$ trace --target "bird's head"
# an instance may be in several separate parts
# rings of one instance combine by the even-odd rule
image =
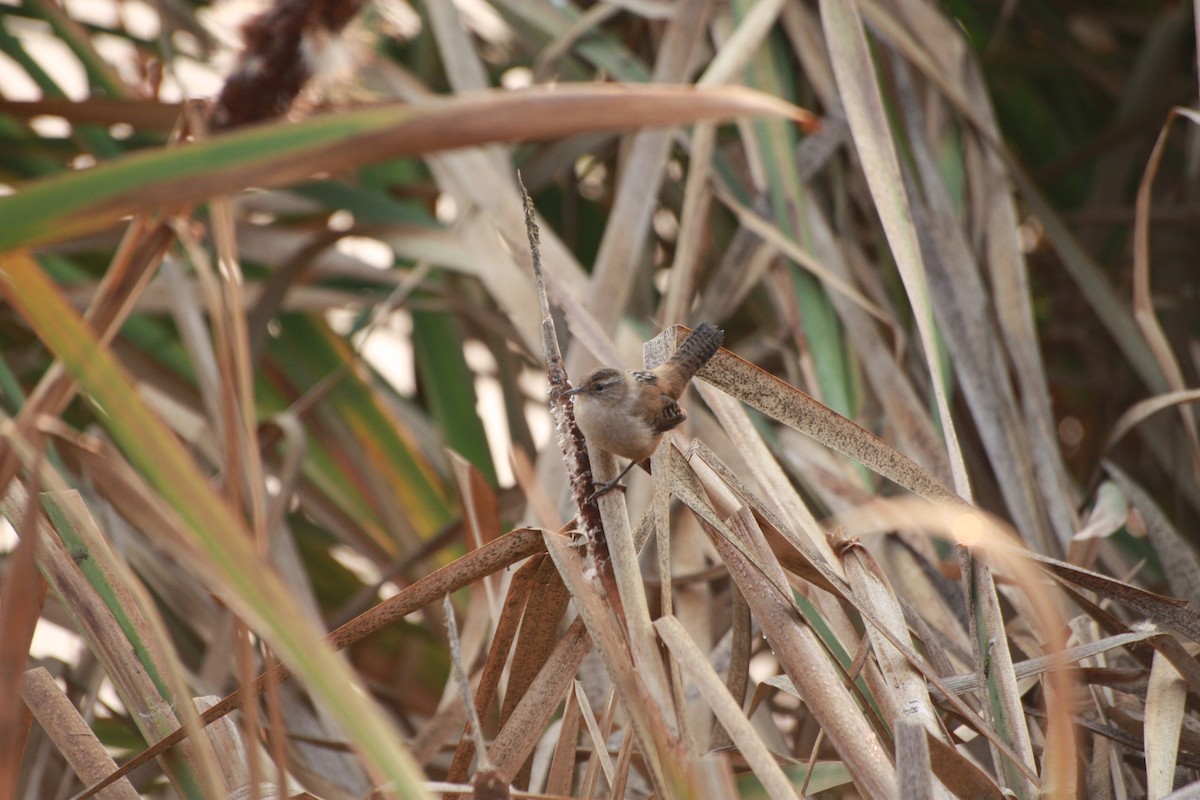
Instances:
[[[577,395],[602,400],[608,397],[618,395],[620,387],[624,386],[624,372],[611,368],[598,368],[585,375],[579,385],[564,393],[563,397]]]

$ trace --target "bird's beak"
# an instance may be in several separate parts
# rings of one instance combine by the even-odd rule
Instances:
[[[583,390],[584,386],[576,386],[571,389],[560,394],[559,397],[564,398],[575,395],[579,393]]]

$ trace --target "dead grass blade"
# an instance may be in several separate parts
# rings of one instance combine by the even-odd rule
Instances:
[[[897,55],[892,58],[894,81],[916,175],[910,178],[911,213],[926,260],[933,307],[957,378],[1004,495],[1009,514],[1024,537],[1037,551],[1060,556],[1065,545],[1052,530],[1042,505],[1025,418],[1020,412],[1005,364],[1004,348],[988,307],[989,298],[977,260],[938,163],[923,134],[930,124],[923,109],[909,68]]]
[[[776,226],[738,200],[725,186],[717,184],[716,197],[731,210],[746,229],[758,236],[819,279],[831,290],[831,294],[839,293],[881,323],[890,327],[897,336],[902,335],[890,316],[861,292],[788,236]]]
[[[581,714],[579,705],[574,692],[570,692],[564,710],[551,764],[545,785],[545,793],[552,795],[557,794],[565,796],[569,794],[573,783],[576,760],[576,752]]]
[[[997,521],[976,511],[962,512],[950,509],[933,509],[908,497],[871,503],[838,516],[851,535],[899,529],[936,533],[988,558],[967,564],[1000,563],[1026,596],[1021,602],[1048,653],[1065,651],[1061,603],[1027,562],[1031,561],[1053,572],[1070,566],[1033,553],[1013,543],[1018,540]],[[1076,749],[1067,705],[1058,699],[1069,696],[1073,680],[1068,668],[1058,666],[1047,674],[1047,710],[1049,720],[1041,781],[1033,770],[1032,754],[1018,755],[1004,744],[1012,734],[1011,729],[997,729],[997,723],[982,728],[992,745],[1008,759],[1005,781],[1009,788],[1042,789],[1050,793],[1070,793],[1074,784],[1073,766]],[[989,678],[981,678],[993,692],[997,682],[1015,683],[1013,667],[1002,668],[992,664],[977,663],[977,669],[986,665]],[[979,642],[980,649],[995,655],[994,650],[1008,650],[1008,632],[1000,626],[1003,642]],[[974,600],[967,601],[972,613],[984,613]],[[926,678],[941,688],[937,676],[927,672]],[[977,585],[977,579],[971,576],[968,591]],[[997,626],[985,624],[976,635]],[[920,659],[914,656],[909,661],[920,668]],[[974,712],[968,710],[963,717],[975,719]],[[1024,726],[1026,717],[1022,708],[1019,719]],[[995,598],[994,589],[989,592],[989,598]],[[988,612],[999,617],[999,610]],[[990,568],[986,580],[991,583]],[[892,644],[905,649],[893,639]]]
[[[895,774],[876,736],[832,665],[826,651],[794,605],[782,570],[774,559],[749,511],[745,508],[724,522],[709,503],[699,480],[685,465],[671,471],[673,493],[698,514],[711,541],[762,627],[785,671],[799,689],[810,709],[847,764],[857,783],[874,796],[889,797],[895,794]],[[712,490],[720,493],[728,491],[714,484]]]
[[[715,125],[702,123],[694,127],[691,143],[691,157],[680,220],[675,256],[669,272],[670,279],[660,310],[659,319],[665,322],[685,319],[699,284],[700,252],[712,197],[709,180],[715,143]]]
[[[27,742],[30,722],[28,712],[10,699],[22,695],[23,686],[30,684],[32,670],[23,671],[49,587],[36,566],[38,514],[33,504],[27,504],[23,518],[11,521],[20,538],[16,547],[6,561],[3,584],[0,588],[0,608],[5,609],[0,621],[0,694],[8,700],[0,704],[0,796],[16,797],[18,780]],[[10,420],[4,420],[3,425],[11,425]],[[27,704],[29,711],[37,710]]]
[[[585,787],[590,786],[592,795],[595,791],[595,774],[594,765],[598,764],[609,786],[616,790],[616,771],[608,750],[606,733],[611,731],[611,714],[605,714],[604,730],[602,730],[581,683],[574,680],[572,694],[580,710],[580,715],[584,722],[591,744],[591,758],[589,764],[589,775],[585,775],[583,782]],[[613,695],[610,691],[608,709],[612,708]],[[633,741],[631,737],[625,737],[625,742]]]
[[[1063,264],[1119,347],[1129,363],[1151,390],[1161,392],[1166,390],[1165,382],[1123,302],[1093,259],[1085,250],[1027,172],[1016,160],[1002,142],[995,125],[977,111],[967,88],[951,79],[959,71],[937,63],[930,49],[919,43],[896,19],[873,0],[860,0],[859,4],[877,33],[904,54],[974,128],[989,149],[1004,165],[1006,173],[1032,211],[1045,227],[1046,234],[1061,257]],[[954,40],[958,34],[952,27],[943,23],[933,41]],[[972,67],[968,72],[971,82],[982,91],[983,81]]]
[[[918,721],[899,720],[894,724],[895,750],[899,785],[902,797],[914,800],[930,800],[933,796],[933,779],[929,761],[929,747],[927,743],[928,730]]]
[[[1146,755],[1147,797],[1165,797],[1175,787],[1176,761],[1186,708],[1187,685],[1168,659],[1156,652],[1150,674],[1145,708],[1144,750]]]
[[[987,686],[985,718],[1016,755],[1017,759],[993,749],[993,759],[998,762],[1002,786],[1029,800],[1037,796],[1038,787],[1028,774],[1037,769],[1030,732],[1020,699],[1020,693],[1012,666],[1012,654],[988,555],[960,545],[957,549],[962,572],[972,649],[981,686]]]
[[[1200,615],[1184,600],[1155,593],[1104,575],[1030,552],[1020,552],[1021,556],[1035,563],[1058,579],[1095,593],[1101,597],[1118,603],[1135,611],[1143,617],[1162,625],[1196,642],[1200,642]]]
[[[629,656],[624,632],[613,617],[612,610],[594,581],[587,577],[580,553],[547,540],[547,548],[566,584],[589,633],[604,658],[608,673],[625,702],[623,706],[629,718],[633,736],[637,736],[652,779],[664,796],[681,797],[690,794],[681,766],[671,757],[675,750],[668,722],[660,717],[660,706],[654,701]]]
[[[563,698],[567,696],[575,675],[591,646],[591,639],[582,619],[577,618],[568,628],[523,697],[495,737],[489,750],[489,757],[501,775],[516,775],[541,737]],[[573,763],[575,741],[570,742]]]
[[[1121,439],[1142,422],[1161,411],[1173,406],[1200,403],[1200,389],[1188,389],[1177,392],[1169,392],[1144,399],[1127,408],[1114,424],[1105,443],[1105,451],[1111,450]]]
[[[936,355],[939,349],[935,333],[925,268],[888,123],[858,10],[854,2],[821,2],[821,13],[832,64],[857,151],[910,302],[928,366],[957,493],[970,503],[971,489],[945,392],[946,384]]]
[[[1191,109],[1175,108],[1169,114],[1149,159],[1137,193],[1134,233],[1133,310],[1134,317],[1164,376],[1171,391],[1182,392],[1187,388],[1184,375],[1159,321],[1151,295],[1150,260],[1150,207],[1153,194],[1153,187],[1171,128],[1175,118],[1182,117],[1200,126],[1200,114]],[[1192,449],[1193,461],[1193,478],[1200,481],[1200,436],[1194,415],[1186,405],[1179,405],[1179,412]]]
[[[860,463],[932,503],[961,507],[965,502],[926,470],[873,434],[804,393],[726,350],[721,350],[697,375],[742,402]]]
[[[136,217],[125,231],[102,280],[91,297],[84,318],[97,333],[100,342],[110,343],[132,311],[138,299],[144,291],[172,239],[172,233],[166,225],[150,225],[145,218]],[[76,388],[69,373],[59,364],[53,364],[42,377],[17,416],[18,431],[29,438],[34,419],[40,415],[54,417],[61,413],[75,394]],[[12,447],[0,452],[0,487],[6,486],[16,472],[19,462]]]
[[[957,797],[998,800],[1009,796],[978,766],[953,747],[926,731],[925,737],[929,753],[929,763],[938,780]]]
[[[1172,594],[1191,602],[1193,608],[1200,608],[1200,564],[1194,551],[1179,530],[1173,525],[1161,508],[1143,487],[1139,485],[1126,473],[1112,464],[1106,464],[1105,468],[1120,488],[1129,503],[1141,516],[1150,542],[1158,556]]]
[[[731,696],[719,677],[712,669],[705,654],[699,649],[678,620],[673,617],[660,617],[653,625],[674,655],[684,674],[696,684],[705,700],[716,714],[719,721],[763,784],[769,796],[775,800],[792,799],[797,796],[796,791],[765,744],[754,730],[742,711],[741,705]]]
[[[629,298],[651,227],[651,223],[666,165],[672,139],[671,131],[649,131],[635,135],[629,145],[628,156],[593,268],[587,305],[605,332],[612,331]],[[674,14],[664,31],[653,76],[656,81],[678,83],[686,81],[695,62],[696,51],[703,40],[706,24],[714,5],[710,0],[697,0],[686,14]],[[575,355],[571,365],[574,370],[582,366]]]
[[[853,540],[841,540],[834,543],[850,587],[860,604],[869,610],[872,618],[888,626],[891,636],[884,636],[871,625],[866,630],[877,663],[884,677],[883,690],[874,694],[874,700],[879,705],[885,721],[894,731],[902,721],[923,725],[931,737],[941,738],[949,744],[949,737],[937,717],[922,675],[909,663],[903,653],[891,646],[889,638],[908,639],[908,629],[903,610],[888,580],[865,547]]]
[[[536,529],[519,529],[469,553],[459,560],[423,578],[401,592],[328,634],[326,641],[336,650],[340,650],[450,593],[540,551],[543,545],[542,531]],[[281,682],[294,673],[284,664],[279,664],[267,674],[258,676],[252,684],[229,695],[203,713],[200,718],[201,725],[207,725],[236,709],[247,694],[255,695],[263,690],[270,681]],[[102,783],[94,786],[73,800],[83,800],[178,743],[190,734],[186,729],[178,728],[126,763]]]
[[[53,740],[74,771],[85,784],[96,783],[117,769],[116,765],[89,725],[44,667],[27,670],[20,686],[19,695],[48,736]],[[110,787],[104,798],[115,800],[137,800],[140,796],[128,779],[123,778]]]
[[[809,114],[768,96],[734,86],[708,89],[591,85],[510,92],[488,92],[428,102],[419,106],[393,105],[317,117],[299,124],[277,123],[220,135],[194,145],[128,156],[82,172],[64,173],[29,186],[17,194],[0,199],[0,211],[10,223],[0,237],[0,250],[41,245],[98,230],[122,217],[142,213],[175,212],[200,201],[249,188],[292,184],[319,172],[340,173],[368,163],[485,143],[560,137],[595,130],[619,130],[631,127],[679,124],[757,114],[774,114],[810,124]],[[57,210],[48,219],[46,208]]]
[[[49,501],[57,532],[43,517],[33,532],[39,567],[56,597],[70,613],[77,630],[97,656],[143,736],[154,741],[180,726],[173,709],[173,686],[184,686],[183,681],[170,679],[160,642],[156,642],[131,592],[133,588],[122,582],[112,553],[77,498],[61,495]],[[211,751],[201,747],[192,753],[167,756],[164,766],[174,783],[187,791],[217,791],[220,785]],[[16,483],[4,500],[6,515],[25,513],[32,501]]]
[[[1037,657],[1014,664],[1014,673],[1019,680],[1040,674],[1056,666],[1075,664],[1118,647],[1125,647],[1161,635],[1157,628],[1147,627],[1136,631],[1109,636],[1099,640],[1069,648],[1058,655]],[[974,673],[942,678],[942,688],[958,693],[978,691],[978,677]],[[941,689],[937,689],[936,698],[942,700]]]
[[[112,125],[120,123],[129,124],[139,130],[154,130],[169,132],[177,124],[183,104],[132,98],[113,99],[93,96],[82,102],[60,98],[46,98],[26,101],[0,100],[0,113],[23,120],[44,116],[58,117],[74,124]]]

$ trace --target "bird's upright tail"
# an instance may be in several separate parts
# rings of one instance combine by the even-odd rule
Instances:
[[[724,332],[709,322],[703,322],[696,327],[671,358],[671,362],[680,369],[684,383],[711,359],[724,340]]]

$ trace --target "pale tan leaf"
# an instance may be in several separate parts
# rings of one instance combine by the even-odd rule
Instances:
[[[711,668],[706,657],[694,643],[678,620],[673,617],[662,617],[655,621],[655,628],[674,655],[686,676],[695,684],[726,730],[773,800],[793,800],[798,795],[771,753],[743,714],[741,707],[729,694],[718,675]]]
[[[1148,778],[1147,797],[1153,800],[1164,797],[1171,792],[1175,784],[1176,760],[1181,727],[1183,723],[1187,693],[1187,686],[1170,662],[1157,652],[1154,657],[1146,699],[1144,736]]]

